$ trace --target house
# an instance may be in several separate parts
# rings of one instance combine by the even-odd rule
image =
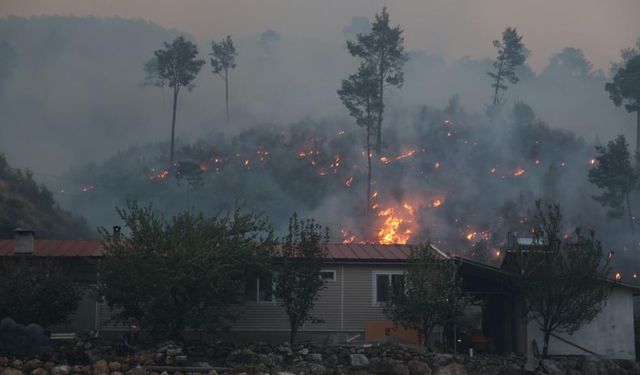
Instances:
[[[321,291],[312,315],[321,319],[322,323],[308,323],[300,331],[301,338],[327,342],[340,342],[378,340],[383,336],[398,336],[407,341],[416,341],[415,333],[398,329],[384,316],[382,305],[392,281],[403,279],[411,249],[409,245],[331,244],[327,247],[327,260],[320,276],[326,280],[326,287]],[[513,287],[513,275],[504,270],[459,258],[464,292],[482,302],[481,315],[478,326],[484,336],[489,338],[493,349],[500,352],[515,352],[524,353],[530,350],[532,338],[541,342],[537,328],[522,318],[522,304]],[[604,311],[592,322],[571,336],[559,336],[551,341],[551,354],[583,354],[585,350],[617,358],[635,358],[633,323],[633,297],[638,288],[616,283]],[[97,282],[96,267],[104,252],[99,241],[62,241],[34,240],[31,232],[22,234],[14,240],[0,240],[0,256],[30,256],[55,258],[65,262],[75,280],[90,289]],[[258,277],[247,282],[245,291],[247,310],[231,329],[230,335],[239,340],[284,340],[288,335],[288,321],[283,309],[271,296],[272,281]],[[91,294],[86,294],[70,324],[53,329],[75,331],[92,330],[104,336],[117,334],[127,327],[111,322],[112,313],[105,304],[95,300]],[[435,344],[447,339],[441,329],[430,338]],[[439,257],[448,258],[448,254],[434,248]],[[20,241],[32,242],[30,246],[19,245]],[[16,255],[16,250],[25,248],[29,250]]]

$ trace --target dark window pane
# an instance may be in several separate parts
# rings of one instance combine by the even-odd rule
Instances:
[[[273,295],[273,283],[271,277],[259,277],[259,301],[264,302],[268,302],[272,301]]]
[[[389,275],[385,274],[376,275],[376,302],[383,302],[387,301],[389,292]]]
[[[245,301],[252,302],[256,302],[257,298],[257,280],[255,277],[251,277],[246,280],[245,287]]]
[[[395,274],[397,275],[391,275],[391,279],[392,287],[395,292],[399,292],[403,290],[404,288],[404,275],[399,275]]]
[[[335,281],[335,272],[333,271],[322,271],[321,273],[320,271],[320,276],[323,280],[328,281]]]

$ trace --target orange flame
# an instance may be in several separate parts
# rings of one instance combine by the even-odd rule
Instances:
[[[518,168],[514,170],[513,175],[517,177],[520,176],[524,175],[525,171],[523,168],[518,167]]]

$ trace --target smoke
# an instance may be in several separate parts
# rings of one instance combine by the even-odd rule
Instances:
[[[0,37],[15,50],[15,65],[2,83],[0,149],[14,165],[33,168],[36,177],[48,183],[63,206],[86,217],[93,226],[110,226],[118,221],[114,208],[132,199],[151,204],[168,215],[188,208],[210,214],[233,209],[237,201],[246,203],[248,209],[264,211],[281,234],[292,212],[315,218],[332,229],[332,240],[339,241],[355,235],[355,241],[378,235],[378,228],[393,216],[404,220],[397,230],[414,242],[432,239],[450,251],[463,253],[478,239],[487,238],[498,244],[509,231],[527,232],[535,198],[561,203],[568,233],[575,226],[594,227],[610,248],[632,247],[628,238],[617,235],[619,223],[606,221],[602,208],[590,198],[597,193],[586,177],[597,139],[607,140],[620,133],[631,135],[632,116],[612,105],[603,88],[607,78],[598,70],[559,70],[555,64],[538,75],[525,66],[519,72],[520,82],[506,91],[507,101],[500,116],[491,121],[484,114],[491,97],[487,73],[492,61],[466,57],[450,62],[428,51],[411,51],[405,71],[405,86],[387,94],[383,154],[375,156],[373,180],[377,206],[372,213],[376,231],[365,230],[365,159],[363,155],[363,132],[348,116],[336,93],[341,80],[354,71],[356,62],[347,53],[343,39],[330,42],[287,34],[275,28],[258,33],[232,36],[238,51],[238,66],[230,75],[231,122],[224,121],[224,83],[205,65],[195,81],[197,88],[180,94],[177,120],[179,176],[164,173],[167,167],[171,96],[169,90],[143,86],[143,65],[158,48],[181,33],[146,21],[115,18],[38,17],[30,19],[11,17],[0,21]],[[343,29],[345,38],[368,27],[364,19],[355,19]],[[201,58],[207,58],[210,42],[185,35],[199,45]],[[487,56],[494,53],[487,40]]]

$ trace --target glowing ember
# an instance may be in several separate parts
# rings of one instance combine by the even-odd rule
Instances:
[[[85,186],[80,190],[83,192],[89,192],[93,190],[94,190],[95,186],[93,184]]]
[[[540,164],[540,160],[536,159],[538,160],[535,160],[535,164],[538,165]]]
[[[391,161],[388,157],[382,156],[384,157],[380,157],[380,161],[385,164],[390,164],[391,162]]]
[[[500,257],[501,253],[501,252],[500,250],[496,250],[495,253],[496,257]]]
[[[563,160],[560,164],[561,167],[564,167],[566,164]]]
[[[440,168],[440,163],[439,162],[435,162],[434,165],[434,166],[436,169]]]
[[[491,174],[492,172],[492,174],[496,172],[496,168],[495,167],[491,169],[490,172]]]
[[[618,281],[620,281],[622,277],[620,272],[616,272],[615,276],[615,280]]]
[[[517,177],[520,176],[524,175],[525,171],[523,168],[518,168],[514,170],[513,175]]]
[[[343,243],[352,243],[356,239],[356,235],[347,230],[343,229],[341,229],[341,234],[343,238],[342,244]]]
[[[347,178],[345,182],[345,186],[349,188],[352,186],[353,181],[353,177],[352,176],[348,178]]]
[[[167,170],[163,170],[157,171],[154,169],[152,169],[148,177],[149,180],[163,180],[169,176],[169,171]]]
[[[338,133],[339,136],[344,135],[346,133],[345,130],[339,130]]]
[[[298,152],[297,156],[300,158],[305,158],[307,155],[307,153],[302,151],[300,152]]]
[[[441,206],[443,202],[443,199],[439,198],[435,198],[437,199],[432,200],[431,205],[432,207],[436,208]]]
[[[592,158],[591,160],[590,158],[589,164],[592,165],[592,166],[596,164],[596,159]]]

